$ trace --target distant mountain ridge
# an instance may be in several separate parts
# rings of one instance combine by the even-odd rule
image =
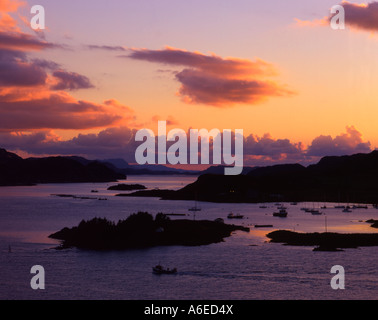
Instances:
[[[168,167],[163,165],[148,165],[150,164],[142,165],[131,165],[127,163],[124,159],[107,159],[103,160],[97,160],[109,166],[113,166],[113,168],[116,168],[118,172],[128,175],[176,175],[176,174],[180,175],[184,174],[185,175],[196,175],[200,174],[200,171],[179,169],[175,168]]]
[[[60,157],[30,158],[24,159],[15,154],[0,148],[0,186],[25,185],[31,185],[41,183],[60,183],[83,182],[114,182],[120,179],[126,179],[125,175],[116,171],[97,161],[92,161],[79,157]]]

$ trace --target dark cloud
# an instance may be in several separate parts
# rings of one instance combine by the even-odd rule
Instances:
[[[124,57],[152,62],[165,64],[190,67],[210,73],[226,76],[247,75],[271,75],[275,74],[274,67],[270,64],[261,60],[252,61],[244,59],[232,58],[224,58],[214,55],[207,55],[197,52],[191,52],[169,47],[164,48],[166,49],[159,50],[137,49],[130,49],[130,54]]]
[[[57,63],[55,62],[50,60],[40,59],[33,59],[32,61],[34,65],[36,65],[47,70],[48,70],[52,71],[60,69],[62,67]]]
[[[53,90],[73,90],[93,88],[94,86],[89,79],[85,76],[74,72],[70,72],[62,70],[56,70],[58,71],[54,71],[52,75],[58,80],[58,82],[50,88]]]
[[[47,75],[43,67],[42,67],[37,63],[32,62],[28,62],[25,52],[6,50],[0,50],[0,86],[33,86],[42,85],[46,83]]]
[[[345,11],[345,24],[355,28],[370,31],[378,31],[378,2],[373,2],[366,4],[359,4],[351,3],[344,0],[341,4]],[[331,17],[328,19],[332,19],[332,15]]]
[[[99,50],[116,51],[127,51],[127,49],[121,46],[117,46],[99,45],[86,45],[85,47],[91,50]]]
[[[267,156],[275,158],[279,158],[283,155],[299,155],[303,154],[304,150],[302,143],[293,143],[288,139],[276,139],[272,138],[270,134],[266,134],[262,137],[258,137],[253,135],[250,135],[244,138],[244,152],[246,155],[259,156]]]
[[[345,20],[344,18],[345,25],[357,30],[361,30],[373,32],[378,31],[378,2],[374,1],[366,4],[364,3],[359,4],[346,1],[342,1],[339,5],[343,7],[345,15]],[[329,27],[331,22],[335,17],[337,25],[339,23],[338,18],[340,18],[340,11],[336,9],[336,12],[329,15],[323,18],[310,21],[295,19],[298,26],[325,26]]]
[[[62,48],[62,46],[45,41],[35,36],[19,32],[0,32],[0,49],[11,50],[29,51],[30,50],[40,50],[52,48]]]
[[[124,107],[111,106],[106,104],[98,104],[86,101],[76,100],[65,92],[55,93],[45,92],[39,97],[30,98],[15,94],[11,96],[5,95],[0,97],[0,129],[9,131],[52,128],[50,129],[85,129],[105,127],[116,123],[126,118]]]

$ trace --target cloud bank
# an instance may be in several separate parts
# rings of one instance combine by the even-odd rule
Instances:
[[[371,146],[370,142],[364,142],[362,139],[362,134],[358,131],[352,126],[346,128],[346,133],[341,134],[333,138],[330,135],[326,136],[322,135],[314,139],[309,147],[308,146],[307,154],[311,156],[326,156],[324,155],[334,156],[347,155],[355,153],[366,153],[371,151]]]
[[[71,139],[63,141],[50,130],[29,133],[17,132],[0,132],[0,147],[12,150],[19,150],[34,155],[80,155],[92,159],[122,158],[131,163],[135,162],[135,151],[141,142],[135,142],[136,129],[122,126],[104,129],[98,133],[80,134]],[[321,157],[332,155],[348,155],[358,153],[367,153],[372,151],[370,142],[364,141],[360,132],[352,126],[346,128],[346,132],[334,137],[321,135],[313,139],[307,148],[302,142],[292,142],[288,139],[275,139],[267,133],[261,137],[252,134],[244,137],[244,166],[260,166],[287,163],[300,163],[306,165],[319,161]]]

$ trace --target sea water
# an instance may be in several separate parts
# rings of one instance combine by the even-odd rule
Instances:
[[[367,209],[356,209],[346,213],[334,208],[335,203],[283,203],[289,212],[287,218],[272,217],[277,206],[273,203],[265,204],[268,208],[260,208],[261,204],[231,204],[199,202],[200,212],[183,217],[171,217],[171,219],[210,219],[223,218],[226,222],[250,227],[250,232],[237,231],[220,243],[195,247],[173,246],[102,252],[74,248],[56,251],[59,241],[48,238],[48,235],[63,228],[76,226],[82,220],[101,216],[116,222],[138,211],[189,214],[188,208],[195,206],[193,201],[170,201],[142,197],[115,197],[120,191],[108,191],[107,187],[115,183],[84,183],[80,184],[47,184],[28,187],[0,187],[0,299],[114,299],[137,300],[165,299],[186,300],[218,299],[222,300],[301,299],[378,299],[377,247],[365,247],[337,252],[314,252],[312,247],[290,246],[269,242],[266,234],[274,230],[283,229],[307,232],[378,232],[364,221],[372,218],[377,220],[378,210],[371,206]],[[178,189],[196,180],[195,176],[130,176],[125,183],[140,183],[151,189]],[[33,275],[29,272],[33,265],[42,265],[45,270],[45,290],[33,290],[29,284]],[[333,265],[342,265],[345,271],[345,290],[333,290],[330,283],[333,276],[330,272]],[[151,267],[159,263],[167,267],[177,267],[177,275],[154,275]],[[324,205],[328,206],[323,215],[313,215],[299,209],[304,206],[317,208]],[[244,215],[244,220],[228,220],[227,215],[231,212]],[[56,194],[69,194],[90,199],[56,197]],[[274,225],[269,228],[254,228],[255,224]],[[105,197],[106,201],[96,200]]]

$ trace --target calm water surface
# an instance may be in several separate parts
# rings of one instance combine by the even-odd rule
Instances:
[[[287,229],[306,232],[324,232],[326,225],[329,232],[378,232],[363,221],[373,218],[378,219],[378,211],[370,206],[366,209],[356,209],[349,213],[344,213],[339,209],[330,208],[322,210],[326,215],[314,216],[299,209],[304,206],[323,206],[332,207],[336,204],[300,203],[296,206],[286,203],[289,214],[285,219],[271,216],[276,207],[273,203],[267,204],[268,208],[259,208],[260,204],[218,204],[202,202],[198,204],[202,209],[197,215],[196,219],[226,218],[231,211],[246,216],[243,220],[231,222],[252,227],[249,233],[238,231],[221,243],[195,247],[160,247],[138,250],[100,252],[76,249],[58,250],[53,249],[58,243],[47,236],[65,227],[76,226],[83,218],[104,217],[116,221],[138,211],[173,213],[188,213],[188,208],[195,204],[191,201],[163,201],[156,198],[114,197],[117,191],[106,191],[110,183],[83,184],[52,184],[29,187],[10,187],[0,188],[0,299],[176,299],[240,299],[244,300],[261,299],[378,299],[377,247],[350,249],[340,252],[313,252],[311,247],[298,247],[267,243],[266,233],[278,229]],[[167,176],[132,176],[125,182],[145,184],[148,188],[177,189],[194,181],[197,177]],[[34,291],[30,286],[30,268],[34,265],[43,265],[46,275],[46,289]],[[333,265],[342,265],[345,270],[345,290],[333,290],[330,285],[331,277],[330,270]],[[178,275],[158,276],[152,274],[151,267],[159,263],[178,268]],[[60,198],[51,194],[69,194],[96,198],[101,197],[109,200]],[[272,224],[274,228],[253,228],[254,224]],[[95,194],[90,190],[99,190]]]

